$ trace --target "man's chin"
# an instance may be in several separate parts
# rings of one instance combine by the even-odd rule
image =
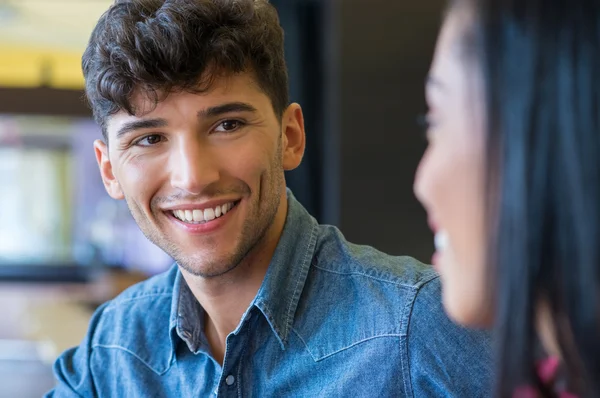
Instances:
[[[205,256],[192,258],[191,257],[175,259],[181,270],[191,275],[208,279],[215,278],[225,275],[235,270],[241,261],[241,259],[237,259],[236,256],[220,255],[214,253]]]

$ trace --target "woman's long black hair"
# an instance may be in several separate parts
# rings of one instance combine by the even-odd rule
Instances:
[[[535,371],[537,336],[536,316],[542,303],[549,309],[571,391],[585,397],[600,396],[600,0],[465,0],[473,12],[472,27],[467,34],[483,73],[487,107],[488,208],[490,279],[494,294],[498,363],[497,396],[510,397],[520,385],[536,386],[544,397],[553,395],[540,384]]]

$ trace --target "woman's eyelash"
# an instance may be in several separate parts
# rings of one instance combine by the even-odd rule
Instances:
[[[430,128],[432,124],[430,118],[427,114],[422,114],[417,117],[416,123],[422,130],[426,130]]]

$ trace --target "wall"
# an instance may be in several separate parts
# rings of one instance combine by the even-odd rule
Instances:
[[[66,90],[43,87],[35,88],[12,88],[0,87],[0,113],[7,114],[53,115],[57,116],[61,115],[91,117],[91,112],[83,99],[83,91],[77,90]]]
[[[367,0],[343,0],[335,3],[338,9],[339,71],[339,93],[340,193],[340,226],[348,239],[358,243],[369,244],[387,252],[411,255],[429,263],[433,249],[432,238],[427,226],[425,213],[414,197],[412,187],[415,170],[426,144],[422,133],[416,123],[417,116],[425,110],[424,93],[424,82],[429,66],[441,17],[442,0],[413,1]]]

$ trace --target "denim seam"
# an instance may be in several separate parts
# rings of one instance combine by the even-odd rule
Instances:
[[[239,366],[239,364],[245,357],[245,355],[247,351],[248,344],[244,344],[242,350],[240,357],[240,361],[238,363],[237,381],[238,383],[237,388],[238,386],[238,397],[242,397],[243,396],[242,392],[241,379],[241,368],[243,367]],[[249,325],[245,325],[246,327],[246,332],[245,330],[246,335],[249,335]]]
[[[219,377],[218,388],[220,389],[222,384],[230,373],[225,371],[229,366],[229,362],[233,361],[230,359],[231,355],[230,353],[231,351],[231,345],[229,340],[231,335],[230,335],[226,337],[225,351],[223,357],[223,362],[221,368],[221,376]]]
[[[270,326],[272,327],[283,350],[285,350],[285,342],[281,339],[282,334],[275,321],[274,317],[267,306],[261,301],[257,301],[256,304],[257,306],[262,312],[265,316]]]
[[[124,304],[128,303],[132,301],[135,301],[146,298],[160,296],[167,296],[172,295],[172,291],[168,292],[156,293],[152,293],[144,294],[139,296],[131,297],[120,299],[117,301],[112,301],[108,307],[104,310],[106,311],[111,311],[119,307]]]
[[[440,276],[436,273],[433,273],[426,278],[428,279],[421,280],[419,284],[415,286],[417,290],[423,289],[422,288],[433,280],[439,277]]]
[[[402,319],[402,329],[406,331],[404,340],[405,350],[402,350],[403,354],[402,357],[402,365],[404,376],[404,381],[406,393],[413,397],[414,397],[414,392],[412,386],[412,373],[410,363],[410,352],[409,333],[410,323],[412,319],[412,313],[418,294],[423,287],[435,279],[438,275],[434,275],[430,278],[421,284],[418,289],[415,290],[414,295],[411,300],[407,300]]]
[[[292,327],[293,320],[292,307],[294,303],[298,304],[301,290],[300,286],[302,277],[297,277],[296,284],[290,301],[288,307],[284,333],[283,338],[284,343],[287,343],[289,332]],[[307,271],[311,264],[310,258],[312,258],[314,251],[314,247],[316,243],[316,226],[313,226],[309,239],[307,243],[302,264],[301,273],[304,277],[304,282],[306,279]],[[312,246],[313,250],[310,250]]]
[[[361,344],[375,339],[392,337],[399,338],[406,337],[402,334],[383,334],[367,338],[360,340],[338,350],[328,354],[321,357],[315,357],[310,349],[308,345],[305,341],[295,329],[292,329],[292,331],[302,342],[305,346],[311,357],[315,362],[319,362],[337,354],[347,350]]]
[[[182,317],[180,308],[181,304],[181,298],[182,292],[180,286],[179,294],[177,295],[176,302],[176,308],[177,310],[175,316],[175,331],[178,336],[182,328],[181,323]],[[175,347],[171,347],[174,349],[175,351]],[[186,344],[187,346],[187,341]],[[189,350],[189,345],[188,348]]]
[[[87,362],[87,366],[89,371],[89,380],[91,385],[91,389],[94,393],[96,397],[97,396],[97,392],[96,381],[92,373],[91,368],[91,363],[93,363],[93,360],[96,355],[96,352],[90,346],[89,358]],[[75,389],[79,389],[81,388],[85,390],[84,384],[85,378],[80,379],[80,383],[76,385]],[[85,398],[85,397],[76,392],[78,397],[81,398]]]
[[[141,291],[129,294],[123,297],[124,300],[133,299],[140,297],[145,297],[143,296],[149,295],[172,294],[174,290],[170,287],[166,288],[156,289]]]
[[[380,278],[364,273],[352,271],[353,272],[343,272],[335,271],[324,268],[314,264],[314,267],[325,272],[327,272],[339,275],[343,275],[356,276],[354,275],[363,276],[375,280],[382,282],[396,285],[413,290],[418,290],[420,287],[420,285],[411,285],[398,282]]]
[[[133,356],[158,375],[163,375],[169,370],[172,365],[173,361],[173,357],[172,354],[169,360],[168,365],[162,372],[150,365],[150,364],[135,353],[130,350],[122,346],[114,345],[96,344],[92,346],[92,349],[98,348],[113,349],[119,350],[127,353]]]

